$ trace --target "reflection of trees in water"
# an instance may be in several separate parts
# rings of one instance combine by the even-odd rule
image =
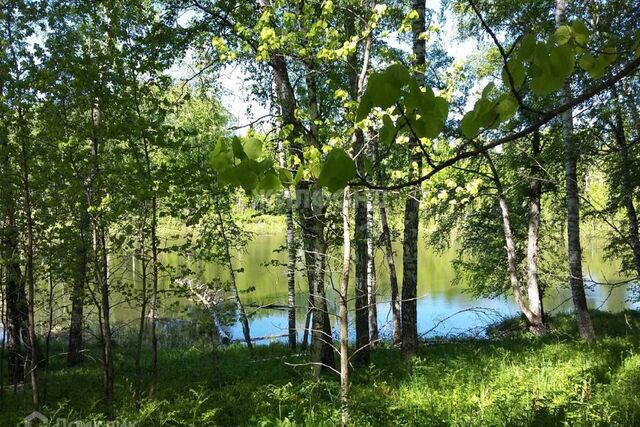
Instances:
[[[157,327],[159,342],[164,347],[185,347],[199,342],[210,343],[214,345],[225,345],[229,343],[231,338],[230,330],[237,320],[237,309],[233,303],[223,303],[214,307],[206,308],[199,305],[188,306],[184,318],[174,318],[166,317],[157,319]]]
[[[286,254],[272,251],[284,244],[284,235],[257,235],[248,245],[241,259],[243,272],[238,274],[238,286],[246,303],[250,322],[270,322],[273,317],[286,317],[287,293],[286,268],[280,265],[275,266],[267,262],[275,257],[286,263]],[[219,343],[220,336],[229,335],[237,319],[237,310],[233,304],[224,303],[215,311],[220,326],[216,329],[212,318],[208,311],[194,305],[191,299],[171,288],[171,278],[164,276],[160,284],[161,289],[171,289],[172,293],[164,294],[161,323],[166,323],[166,334],[185,335],[185,340],[214,340]],[[451,265],[455,255],[455,247],[443,252],[437,252],[428,247],[425,240],[421,238],[419,255],[420,271],[418,282],[418,297],[426,296],[432,304],[434,298],[440,309],[453,310],[472,305],[477,301],[473,295],[465,292],[466,285],[452,286],[455,273]],[[585,274],[598,282],[619,281],[619,263],[602,259],[601,246],[595,238],[585,244]],[[198,266],[175,253],[162,253],[163,263],[177,269],[180,265],[190,268],[199,281],[223,283],[228,277],[224,267],[212,262],[198,262]],[[587,294],[590,307],[616,312],[628,306],[627,299],[631,294],[623,287],[614,288],[609,297],[609,287],[600,285]],[[557,275],[547,278],[550,285],[545,296],[545,306],[550,310],[557,307],[557,312],[571,310],[570,293],[564,276]],[[378,279],[378,304],[383,316],[390,298],[390,291],[387,266],[379,250],[376,255],[376,268]],[[298,332],[302,331],[307,311],[308,290],[305,276],[299,272],[296,276],[296,315]],[[336,312],[336,293],[331,289],[329,274],[327,270],[327,295],[330,311]],[[115,316],[123,321],[130,320],[133,313],[126,312],[121,304],[116,310]],[[512,304],[509,299],[501,298],[491,302],[490,306],[495,308],[500,305],[506,308]],[[547,247],[547,253],[557,252],[564,255],[564,247],[556,242],[554,251]],[[556,261],[549,256],[546,270],[557,270]],[[432,310],[426,308],[424,321],[431,322]],[[397,258],[402,256],[401,246],[398,242],[394,246]],[[338,283],[338,268],[334,265],[331,270],[334,274],[334,283]],[[166,338],[166,344],[175,341],[180,338]],[[398,266],[399,280],[402,276],[401,266]],[[213,335],[216,330],[222,330],[223,334]],[[267,308],[255,309],[260,306],[271,306]],[[124,273],[125,278],[132,275]]]

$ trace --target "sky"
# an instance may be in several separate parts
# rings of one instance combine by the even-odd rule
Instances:
[[[259,118],[269,114],[268,105],[251,98],[250,94],[251,78],[243,68],[235,64],[228,64],[221,70],[218,77],[221,88],[221,103],[232,115],[235,126],[243,126]],[[450,55],[455,59],[465,59],[477,49],[474,40],[456,41],[457,28],[456,20],[451,17],[449,12],[446,12],[446,23],[442,29],[442,37],[445,47]],[[392,35],[387,38],[387,42],[393,47],[405,50],[411,49],[410,45],[399,43],[398,38]],[[440,9],[441,0],[427,0],[426,4],[427,8],[437,11]],[[186,25],[194,13],[185,13],[179,20],[179,25]],[[248,131],[249,127],[242,127],[236,131],[242,135]],[[181,72],[177,69],[172,73],[185,74],[184,66],[180,64]]]

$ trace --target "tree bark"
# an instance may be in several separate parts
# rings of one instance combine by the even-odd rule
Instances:
[[[579,192],[577,178],[577,168],[578,152],[573,131],[573,109],[570,109],[561,114],[565,160],[565,165],[567,212],[568,255],[569,273],[569,281],[580,335],[585,339],[590,340],[595,339],[595,334],[588,309],[582,272],[582,258],[580,238],[580,225]],[[558,27],[564,23],[565,0],[557,0],[556,4],[555,19]],[[562,103],[568,102],[571,98],[571,90],[569,82],[566,82],[562,90]]]
[[[301,181],[295,187],[297,198],[297,209],[300,219],[303,236],[303,246],[311,296],[312,314],[312,349],[311,354],[312,362],[324,366],[333,368],[335,364],[331,334],[331,328],[327,308],[324,286],[324,252],[325,248],[323,232],[325,210],[324,206],[314,206],[307,182]],[[312,132],[307,131],[295,114],[297,106],[295,95],[289,76],[287,64],[282,53],[270,51],[269,60],[276,88],[276,99],[280,109],[283,127],[291,127],[289,135],[291,139],[290,150],[291,155],[296,156],[303,165],[305,160],[302,150],[301,143],[319,147],[318,136]],[[320,116],[315,91],[315,74],[312,69],[313,64],[305,63],[305,79],[307,83],[310,116],[312,124]],[[259,6],[264,12],[272,7],[270,0],[258,0]],[[303,207],[307,201],[311,204],[309,209]],[[301,201],[300,196],[309,198]]]
[[[145,234],[146,216],[146,203],[144,203],[142,220],[140,228],[139,247],[141,270],[140,312],[137,340],[136,354],[134,363],[135,377],[135,398],[138,402],[141,398],[142,386],[142,381],[141,360],[145,326],[147,319],[147,254]],[[135,255],[133,267],[135,272]],[[134,283],[137,278],[134,273]]]
[[[151,302],[150,307],[151,322],[150,326],[152,350],[151,379],[149,394],[149,398],[154,398],[158,379],[158,345],[157,328],[158,306],[158,250],[157,227],[157,198],[154,193],[151,200],[151,212],[152,216],[151,223],[151,253],[152,257],[151,261],[152,277]]]
[[[15,218],[16,210],[15,198],[12,190],[13,184],[8,178],[13,175],[10,169],[7,127],[3,125],[0,129],[0,146],[3,157],[2,161],[3,211],[4,220],[1,246],[5,277],[5,298],[7,345],[8,359],[8,370],[12,384],[16,385],[24,379],[23,361],[25,356],[25,352],[22,345],[22,333],[26,320],[26,298],[19,257],[19,244],[18,240],[19,234]]]
[[[88,260],[87,247],[87,237],[90,232],[90,219],[87,209],[87,204],[86,195],[83,195],[84,200],[81,201],[81,209],[78,230],[78,240],[76,248],[76,263],[74,271],[74,280],[71,295],[71,315],[69,332],[67,362],[68,366],[74,366],[82,363],[84,358],[82,353],[83,341],[83,320],[85,289],[87,284],[87,264]]]
[[[343,262],[339,297],[340,301],[340,370],[341,392],[341,413],[342,425],[346,426],[349,421],[349,364],[348,341],[348,291],[350,268],[351,240],[350,235],[350,187],[344,189],[342,214],[343,218]]]
[[[390,304],[391,308],[393,332],[392,333],[392,341],[395,346],[400,345],[401,341],[401,306],[399,294],[398,282],[393,249],[391,235],[387,217],[384,192],[380,191],[378,197],[380,220],[382,231],[382,236],[387,264],[389,271],[391,298]],[[376,169],[376,178],[379,184],[383,182],[383,175],[379,155],[377,141],[375,141],[374,151],[375,162],[378,166]]]
[[[373,204],[371,191],[367,191],[367,279],[368,311],[368,316],[371,346],[375,347],[379,341],[377,317],[377,287],[375,263],[375,250],[373,236],[374,221],[373,212]]]
[[[21,141],[23,184],[23,202],[26,221],[27,232],[26,253],[27,294],[28,298],[27,306],[28,314],[28,329],[30,352],[30,379],[32,391],[32,407],[34,411],[40,410],[40,402],[38,378],[38,371],[37,371],[39,359],[38,345],[35,327],[35,289],[34,266],[34,229],[31,198],[28,143],[23,129],[24,119],[19,111],[19,117],[20,125],[19,136]]]
[[[5,350],[6,340],[7,336],[6,332],[7,326],[6,315],[6,299],[4,287],[0,285],[0,327],[1,331],[0,338],[0,399],[2,399],[4,395],[5,374],[4,367],[4,363],[6,355]],[[0,284],[4,282],[5,275],[4,274],[4,265],[0,262]],[[2,243],[0,240],[0,246]]]
[[[312,360],[320,369],[315,372],[331,370],[335,365],[334,352],[331,327],[325,288],[326,254],[326,244],[322,233],[324,227],[323,222],[318,219],[319,214],[324,218],[324,207],[317,206],[313,213],[314,217],[312,224],[315,238],[315,244],[313,252],[313,258],[315,262],[314,285],[313,303],[314,307],[312,322],[312,341],[311,354]]]
[[[368,263],[367,208],[367,203],[365,193],[363,189],[356,191],[354,231],[355,249],[355,277],[356,281],[355,292],[355,320],[356,342],[356,352],[354,356],[355,361],[365,364],[369,362],[369,352],[370,338],[369,321],[368,298]],[[356,130],[356,143],[354,152],[361,152],[356,161],[361,173],[364,173],[363,150],[364,138],[361,130]]]
[[[234,267],[231,256],[229,242],[226,234],[225,227],[217,196],[216,195],[215,204],[216,210],[220,226],[220,232],[223,240],[225,255],[230,277],[230,285],[236,304],[242,326],[244,339],[250,351],[253,349],[251,340],[249,323],[237,286]]]
[[[371,343],[369,308],[370,299],[368,290],[369,286],[369,230],[367,221],[368,215],[367,211],[368,191],[363,188],[355,192],[354,236],[355,244],[355,317],[356,349],[354,355],[355,361],[365,364],[370,360],[369,352]],[[347,58],[350,71],[349,76],[349,86],[351,99],[360,103],[365,87],[369,66],[372,36],[369,32],[363,50],[361,63],[359,64],[357,50]],[[365,160],[369,151],[366,147],[365,135],[362,129],[356,125],[352,137],[352,155],[360,175],[365,177]],[[345,24],[346,34],[351,37],[356,34],[355,18],[347,17]],[[359,13],[356,9],[353,13]]]
[[[311,322],[314,311],[314,305],[313,301],[315,277],[315,263],[312,252],[308,249],[313,247],[313,234],[309,227],[310,221],[308,218],[312,217],[310,201],[308,198],[308,188],[298,184],[295,189],[296,193],[297,214],[299,218],[302,235],[304,258],[308,287],[308,291],[307,312],[305,318],[304,330],[302,344],[302,349],[306,350],[308,346],[311,329]]]
[[[293,210],[290,187],[286,184],[283,191],[285,202],[286,233],[287,255],[287,281],[288,303],[288,343],[291,350],[295,350],[297,343],[296,318],[295,293],[295,277],[296,261],[295,232],[293,218]],[[279,163],[281,168],[286,168],[285,152],[282,139],[278,143]]]
[[[615,139],[620,153],[619,164],[621,176],[621,191],[623,204],[626,210],[629,230],[629,241],[632,251],[635,269],[639,278],[640,276],[640,238],[638,228],[638,220],[633,198],[634,189],[631,181],[630,172],[632,168],[629,157],[627,140],[624,127],[624,123],[618,97],[617,91],[614,85],[612,93],[614,97],[615,115]]]
[[[421,194],[421,189],[418,184],[410,190],[405,202],[403,249],[403,272],[401,325],[402,335],[401,347],[404,357],[412,357],[417,351],[418,344],[417,323],[417,296],[418,262],[419,209]],[[413,8],[419,16],[412,22],[412,31],[414,62],[414,67],[420,71],[425,65],[425,54],[426,44],[422,35],[425,31],[425,0],[414,0]],[[421,175],[422,157],[416,150],[418,143],[415,136],[411,136],[408,148],[409,175],[408,180]],[[424,75],[418,70],[415,77],[421,84],[424,80]]]
[[[97,212],[92,215],[93,252],[94,264],[94,272],[100,299],[95,301],[99,309],[101,338],[102,342],[105,405],[107,418],[113,418],[114,380],[114,372],[112,344],[112,334],[110,314],[110,295],[108,261],[105,219],[103,213]],[[101,110],[100,99],[96,97],[91,109],[93,174],[89,188],[93,188],[88,200],[93,204],[100,198],[93,187],[93,182],[101,175],[100,158],[102,143],[100,136],[101,118]]]
[[[540,135],[539,131],[535,131],[533,136],[532,147],[531,181],[529,195],[529,200],[527,262],[527,294],[529,302],[529,307],[532,313],[531,326],[532,331],[539,334],[545,333],[546,329],[542,299],[542,292],[538,278],[538,245],[541,215],[541,197],[542,189],[540,157],[541,152]]]
[[[537,324],[536,318],[527,304],[524,298],[518,274],[518,262],[516,254],[516,247],[512,229],[509,208],[499,174],[493,162],[489,153],[484,153],[484,157],[486,158],[492,174],[493,180],[498,192],[498,202],[501,212],[504,240],[505,238],[505,246],[507,257],[507,269],[510,283],[516,304],[532,326]]]

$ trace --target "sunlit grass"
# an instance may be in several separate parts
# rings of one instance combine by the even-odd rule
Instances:
[[[492,340],[470,340],[429,342],[422,346],[418,357],[410,363],[405,362],[397,349],[384,345],[373,353],[371,366],[356,366],[352,376],[352,419],[354,425],[460,425],[637,425],[640,421],[640,360],[639,349],[640,312],[625,312],[617,314],[594,313],[594,322],[601,337],[593,344],[576,338],[573,320],[567,316],[554,318],[550,335],[541,339],[528,333],[512,331]],[[133,349],[119,342],[116,360],[116,411],[119,419],[127,419],[140,425],[336,425],[339,421],[339,383],[334,374],[315,380],[307,368],[290,366],[305,362],[305,355],[292,354],[283,345],[257,347],[253,356],[241,345],[215,350],[204,345],[178,349],[163,349],[160,356],[160,388],[156,401],[145,400],[139,405],[133,401]],[[50,416],[71,419],[101,419],[101,373],[96,350],[82,368],[63,368],[64,357],[54,359],[49,377],[47,404],[43,411]],[[29,391],[19,391],[16,396],[5,393],[0,410],[0,425],[16,425],[30,409]],[[144,368],[148,371],[149,359],[145,353]],[[145,370],[145,385],[150,378]]]

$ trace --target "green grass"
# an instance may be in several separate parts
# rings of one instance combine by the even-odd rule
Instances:
[[[501,338],[424,343],[418,356],[410,363],[403,361],[398,350],[384,346],[373,352],[370,366],[357,366],[352,376],[351,412],[353,425],[362,426],[488,425],[640,425],[640,312],[626,312],[615,314],[596,312],[593,316],[599,339],[591,344],[578,339],[573,320],[566,315],[553,319],[551,333],[542,339],[516,329],[514,320],[493,331]],[[252,356],[241,345],[215,350],[201,346],[184,349],[163,349],[160,359],[160,387],[157,400],[133,403],[133,353],[121,344],[118,348],[115,370],[119,380],[116,386],[116,412],[119,420],[128,420],[140,426],[335,425],[339,423],[339,383],[334,374],[317,379],[312,378],[308,367],[290,365],[304,363],[306,354],[292,354],[282,345],[258,347]],[[101,366],[91,359],[81,368],[65,368],[61,357],[52,361],[45,414],[53,418],[101,420]],[[6,391],[0,403],[0,426],[16,426],[29,410],[30,392],[19,391],[16,396]]]

